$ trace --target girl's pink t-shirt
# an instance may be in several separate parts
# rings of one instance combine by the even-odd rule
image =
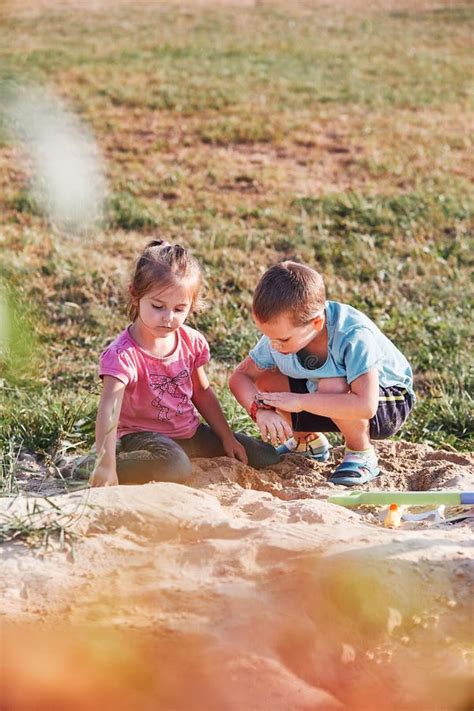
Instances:
[[[192,402],[193,389],[191,375],[195,369],[207,363],[210,358],[209,346],[205,338],[197,331],[185,325],[177,329],[177,342],[173,353],[161,359],[148,353],[137,344],[131,336],[128,328],[121,333],[100,356],[99,373],[101,377],[107,375],[115,377],[126,385],[118,426],[117,434],[119,438],[126,434],[147,431],[154,431],[170,437],[187,439],[193,436],[199,424],[199,416]]]

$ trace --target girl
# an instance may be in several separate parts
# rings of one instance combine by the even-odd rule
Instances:
[[[229,456],[260,469],[275,463],[280,459],[273,447],[248,436],[232,433],[203,369],[210,357],[208,342],[199,332],[185,325],[186,317],[199,306],[202,277],[199,265],[184,247],[161,241],[151,241],[138,260],[131,284],[128,311],[131,323],[101,355],[99,371],[103,384],[96,422],[96,463],[91,479],[91,486],[107,486],[122,483],[141,483],[153,480],[183,482],[191,473],[190,457],[206,457]],[[116,460],[117,436],[120,451],[128,453],[127,457]],[[201,424],[195,407],[210,425]]]

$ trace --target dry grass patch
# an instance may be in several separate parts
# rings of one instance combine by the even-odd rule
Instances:
[[[409,356],[416,370],[422,396],[409,435],[414,439],[465,447],[470,384],[465,343],[469,319],[466,301],[471,180],[469,127],[473,116],[468,90],[472,13],[466,4],[424,2],[273,2],[254,3],[100,2],[75,4],[67,2],[9,3],[2,6],[6,29],[2,41],[3,75],[47,84],[76,110],[93,131],[102,152],[110,189],[106,226],[81,241],[58,233],[40,212],[28,190],[32,167],[6,134],[0,144],[0,197],[3,268],[25,312],[33,314],[32,326],[41,354],[41,368],[34,368],[24,383],[2,391],[5,432],[17,432],[19,411],[26,431],[47,428],[50,443],[61,431],[29,416],[32,396],[47,415],[55,401],[64,403],[74,391],[96,393],[96,358],[109,339],[125,325],[125,287],[134,257],[153,233],[188,244],[202,262],[207,280],[209,308],[194,322],[209,337],[215,359],[224,372],[246,352],[256,336],[249,313],[252,289],[265,266],[286,256],[313,263],[325,273],[331,298],[350,301],[374,318]],[[232,403],[221,376],[216,382],[227,412],[232,415]]]

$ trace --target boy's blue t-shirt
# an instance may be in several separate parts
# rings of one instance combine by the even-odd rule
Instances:
[[[273,348],[269,337],[263,336],[249,354],[258,367],[267,369],[276,366],[281,373],[296,379],[306,379],[309,392],[316,391],[319,378],[344,377],[349,384],[376,366],[379,376],[379,384],[383,387],[397,386],[404,387],[413,395],[413,374],[407,359],[367,316],[351,306],[327,300],[325,310],[328,335],[328,356],[325,363],[315,368],[307,368],[299,360],[296,353],[284,355]]]

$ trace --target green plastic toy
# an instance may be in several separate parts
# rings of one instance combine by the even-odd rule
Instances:
[[[470,505],[474,505],[474,492],[444,491],[420,491],[388,492],[386,491],[376,492],[353,491],[348,494],[332,496],[328,497],[328,502],[346,507],[369,506],[378,506],[394,504],[413,506],[420,506],[434,504],[444,504],[449,506]]]

